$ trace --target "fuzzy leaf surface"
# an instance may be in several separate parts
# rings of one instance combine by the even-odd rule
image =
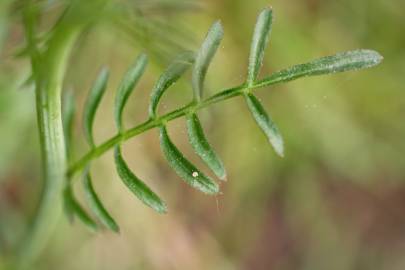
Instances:
[[[135,87],[142,75],[143,75],[147,65],[148,60],[146,54],[140,54],[137,58],[132,66],[128,70],[124,76],[118,88],[115,100],[114,114],[115,120],[116,125],[119,131],[123,131],[122,113],[128,99]]]
[[[269,8],[262,10],[257,19],[255,27],[251,44],[251,48],[249,58],[248,72],[247,81],[248,86],[253,85],[257,78],[259,74],[263,61],[265,50],[269,41],[269,37],[271,32],[272,24],[272,10]]]
[[[303,77],[330,74],[363,69],[372,67],[378,65],[384,59],[377,51],[369,50],[360,49],[362,50],[357,50],[340,53],[330,56],[323,57],[304,64],[300,64],[274,73],[268,77],[255,84],[255,87],[259,87],[278,83],[291,81]]]
[[[160,100],[163,95],[167,89],[181,77],[184,73],[194,62],[195,57],[195,53],[190,51],[186,51],[178,56],[174,60],[160,77],[155,85],[152,90],[150,103],[149,110],[149,116],[152,118],[156,118],[157,108]]]
[[[267,137],[270,143],[278,155],[283,156],[284,154],[284,146],[283,139],[276,125],[270,117],[258,99],[252,94],[246,94],[245,97],[248,107],[252,114],[256,122],[262,130]]]
[[[198,117],[195,113],[187,116],[186,122],[187,126],[189,141],[197,155],[201,158],[214,173],[216,176],[222,180],[226,180],[226,172],[222,162],[218,156],[212,148],[205,136],[202,126]]]
[[[165,126],[160,126],[160,142],[163,153],[169,164],[176,173],[187,183],[194,188],[198,189],[204,193],[212,195],[219,193],[219,188],[218,184],[199,170],[189,161],[183,155],[172,142],[169,137]]]
[[[194,93],[194,97],[197,101],[201,100],[203,93],[203,86],[207,71],[210,64],[219,46],[224,34],[223,28],[220,22],[216,21],[209,30],[205,39],[200,49],[197,54],[193,70],[192,77],[192,85]]]
[[[122,156],[120,146],[116,146],[114,151],[115,161],[116,167],[118,174],[123,182],[133,194],[145,204],[153,209],[159,213],[167,213],[167,207],[165,203],[142,181],[131,171]]]

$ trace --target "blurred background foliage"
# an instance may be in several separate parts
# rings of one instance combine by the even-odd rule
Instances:
[[[95,133],[97,141],[101,142],[115,134],[112,115],[114,91],[125,70],[140,52],[146,51],[152,58],[146,74],[130,99],[125,115],[127,127],[145,120],[150,89],[170,58],[183,49],[197,49],[211,23],[219,17],[224,25],[225,39],[208,73],[207,95],[242,82],[245,78],[250,41],[255,19],[260,10],[269,5],[273,6],[275,17],[270,45],[266,53],[263,74],[317,57],[357,48],[376,49],[386,58],[383,64],[374,69],[353,73],[306,79],[262,90],[258,94],[281,129],[286,143],[286,157],[281,159],[277,157],[247,111],[243,100],[233,99],[200,112],[207,135],[226,165],[229,181],[222,185],[223,194],[216,197],[204,196],[185,185],[168,167],[159,149],[157,130],[151,131],[124,144],[124,154],[131,168],[166,200],[169,206],[169,214],[161,216],[144,206],[129,193],[115,174],[111,152],[94,162],[94,183],[106,206],[120,224],[122,230],[119,236],[107,231],[93,234],[77,221],[72,227],[64,217],[35,269],[221,269],[339,270],[346,269],[405,269],[405,225],[405,128],[403,124],[405,109],[404,77],[405,63],[405,18],[403,14],[405,2],[401,0],[344,0],[336,1],[302,0],[266,1],[262,0],[136,1],[111,1],[111,11],[97,24],[90,27],[75,49],[66,78],[66,88],[73,89],[80,109],[90,85],[102,65],[110,66],[112,73],[109,88],[96,118]],[[34,88],[27,82],[30,72],[27,58],[15,57],[24,42],[19,10],[24,1],[0,0],[0,255],[0,269],[5,256],[10,253],[34,211],[41,187],[39,151],[35,115]],[[162,111],[174,109],[191,97],[190,81],[182,79],[165,98]],[[37,1],[41,11],[41,30],[50,29],[66,1],[59,0]],[[200,167],[205,168],[188,145],[183,119],[170,123],[170,131],[176,144]],[[84,144],[79,110],[76,120],[75,157],[79,157],[88,150]],[[82,200],[81,186],[78,182],[76,192]]]

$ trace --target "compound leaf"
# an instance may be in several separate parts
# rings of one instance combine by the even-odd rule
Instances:
[[[222,180],[226,180],[226,174],[225,169],[222,162],[212,148],[209,143],[204,134],[203,129],[197,115],[195,113],[188,115],[186,121],[189,140],[194,150],[207,165],[215,174],[219,178]]]
[[[128,70],[124,76],[118,88],[115,100],[114,114],[117,127],[120,132],[123,128],[122,119],[122,113],[125,105],[134,88],[143,74],[145,70],[148,60],[146,54],[140,54],[137,58],[132,66]]]
[[[83,183],[85,195],[88,204],[91,210],[95,216],[99,219],[102,224],[111,230],[118,233],[119,231],[119,227],[115,221],[108,212],[103,205],[94,189],[92,182],[91,176],[88,167],[83,176]]]
[[[268,43],[272,25],[272,9],[268,8],[262,11],[258,16],[251,44],[251,48],[250,52],[248,70],[247,82],[248,86],[252,86],[256,80],[259,74],[262,65],[265,49]]]
[[[257,98],[252,94],[246,94],[245,97],[248,107],[252,114],[255,120],[267,137],[270,143],[278,155],[283,156],[284,154],[284,150],[283,139],[277,127]]]
[[[190,51],[187,51],[177,56],[174,60],[160,77],[154,87],[151,94],[151,99],[149,109],[149,116],[152,118],[156,118],[157,108],[160,100],[165,91],[182,76],[187,69],[194,63],[195,53]]]
[[[286,82],[307,76],[313,76],[343,72],[368,68],[378,65],[384,59],[377,51],[369,50],[360,49],[362,50],[357,50],[340,53],[330,56],[323,57],[304,64],[300,64],[274,73],[256,84],[255,87],[262,87],[282,82]]]
[[[94,148],[93,127],[94,117],[102,97],[106,89],[108,79],[109,75],[109,72],[107,68],[103,68],[100,72],[91,89],[87,98],[84,109],[83,122],[85,135],[88,142]]]
[[[121,151],[120,146],[116,146],[114,154],[116,167],[118,174],[122,180],[124,184],[128,187],[130,191],[134,194],[145,204],[153,209],[159,213],[167,213],[167,207],[165,203],[143,182],[139,178],[133,174],[124,160]]]
[[[163,153],[169,164],[180,177],[187,183],[191,186],[207,194],[217,194],[219,191],[219,187],[217,183],[197,169],[190,161],[188,161],[172,142],[169,137],[165,126],[160,126],[160,142]]]
[[[208,67],[218,48],[222,39],[224,34],[222,24],[217,20],[212,26],[208,32],[206,37],[200,49],[197,54],[193,71],[192,76],[192,84],[194,93],[194,97],[198,102],[202,97],[203,89],[203,85],[207,71]]]

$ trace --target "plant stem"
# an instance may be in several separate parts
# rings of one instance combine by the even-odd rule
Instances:
[[[44,178],[43,188],[37,212],[19,248],[16,260],[17,268],[24,269],[28,267],[41,252],[54,229],[61,211],[62,201],[62,192],[66,177],[66,159],[65,146],[62,123],[61,106],[61,94],[64,76],[69,56],[72,48],[79,34],[79,29],[72,27],[64,29],[55,34],[49,42],[49,46],[46,52],[42,54],[40,60],[36,57],[31,56],[33,71],[35,76],[36,86],[36,100],[37,118],[42,159],[43,176]]]
[[[154,119],[149,119],[142,123],[134,127],[120,133],[107,140],[91,150],[76,162],[70,166],[67,172],[67,176],[70,180],[74,174],[82,169],[92,160],[100,156],[112,148],[116,145],[156,127],[161,126],[162,124],[173,120],[182,117],[191,112],[197,111],[216,103],[241,95],[245,92],[256,88],[260,88],[277,83],[278,81],[260,81],[249,87],[244,84],[234,87],[226,89],[210,97],[199,103],[192,102],[185,106],[160,116]]]

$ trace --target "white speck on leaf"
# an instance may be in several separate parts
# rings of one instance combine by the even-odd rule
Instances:
[[[196,171],[192,173],[192,175],[194,178],[198,177],[199,173],[198,175],[198,171],[197,173]]]

